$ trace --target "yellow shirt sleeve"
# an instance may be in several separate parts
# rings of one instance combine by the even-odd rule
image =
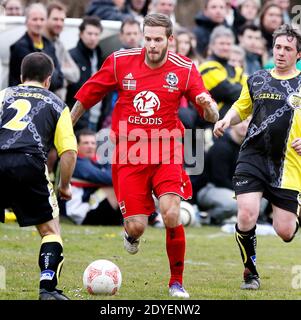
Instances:
[[[244,82],[240,96],[238,100],[232,105],[231,109],[233,109],[237,112],[239,116],[242,121],[246,119],[248,116],[252,114],[253,105],[252,100],[250,96],[249,90],[247,82]]]
[[[54,139],[54,144],[58,153],[59,156],[66,151],[71,150],[73,150],[77,152],[77,145],[76,138],[74,134],[69,108],[67,107],[66,106],[61,114],[56,127]]]

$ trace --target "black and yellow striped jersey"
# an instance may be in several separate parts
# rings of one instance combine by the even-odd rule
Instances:
[[[7,152],[20,152],[38,155],[46,161],[50,148],[54,145],[57,150],[59,156],[64,152],[68,150],[77,150],[77,145],[73,130],[69,109],[66,104],[50,91],[36,85],[20,85],[5,89],[0,92],[0,153]]]
[[[301,137],[301,75],[300,71],[288,78],[277,76],[274,71],[260,70],[251,75],[242,90],[240,97],[232,107],[239,115],[242,120],[252,115],[247,134],[241,148],[237,164],[236,173],[250,173],[262,179],[274,187],[295,190],[301,192],[301,158],[291,146],[293,140]]]

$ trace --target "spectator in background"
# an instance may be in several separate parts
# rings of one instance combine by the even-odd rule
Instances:
[[[151,3],[151,12],[155,13],[164,14],[168,16],[171,20],[174,26],[174,30],[177,31],[177,30],[180,26],[176,21],[175,10],[177,2],[177,0],[152,0]]]
[[[58,2],[51,2],[47,9],[47,19],[44,31],[44,36],[54,44],[56,56],[61,65],[61,69],[64,76],[64,86],[55,92],[64,102],[66,100],[67,86],[68,83],[75,83],[79,81],[80,75],[79,69],[70,55],[70,54],[66,49],[63,43],[59,38],[60,35],[63,30],[64,26],[64,22],[66,15],[66,7],[62,4]]]
[[[131,17],[124,20],[121,25],[120,31],[120,35],[119,37],[122,45],[122,49],[129,49],[134,48],[141,47],[142,38],[142,34],[139,22],[133,18],[132,19]]]
[[[5,11],[5,15],[8,16],[23,16],[24,14],[24,9],[23,4],[21,0],[5,0],[3,4]]]
[[[121,225],[123,220],[113,189],[112,182],[111,166],[109,164],[105,165],[100,165],[97,161],[96,150],[97,146],[96,133],[88,129],[82,129],[76,134],[78,146],[78,155],[76,164],[71,181],[72,199],[66,203],[66,214],[75,224],[92,225]]]
[[[226,19],[227,26],[229,26],[232,30],[237,40],[237,31],[242,25],[246,23],[246,21],[245,17],[241,15],[240,11],[234,6],[232,5],[231,0],[225,0],[226,2],[226,6],[227,10]]]
[[[231,51],[229,59],[229,64],[234,67],[238,67],[243,69],[244,71],[245,69],[245,58],[246,54],[244,49],[240,46],[236,45],[233,45],[231,49]]]
[[[290,0],[274,0],[274,1],[282,10],[283,18],[283,22],[286,23],[290,23],[291,21],[290,15],[289,13],[290,7],[291,5]]]
[[[102,53],[99,44],[101,33],[103,29],[100,20],[97,16],[89,16],[83,18],[83,20],[79,27],[80,34],[79,35],[79,40],[76,47],[69,51],[71,56],[79,68],[80,72],[80,78],[78,82],[69,84],[67,88],[67,96],[66,101],[69,106],[73,106],[75,101],[74,96],[79,89],[100,67],[103,61]],[[98,129],[98,122],[101,112],[101,102],[92,107],[93,108],[86,112],[76,125],[74,130],[79,130],[85,128],[89,128],[96,132]]]
[[[128,14],[123,12],[125,3],[125,0],[92,0],[90,4],[87,9],[86,14],[88,16],[98,16],[101,20],[105,20],[122,21],[130,15]]]
[[[148,13],[148,9],[151,2],[151,0],[126,0],[124,12],[129,14],[132,16],[141,24],[143,23],[143,19],[146,14]]]
[[[284,23],[283,22],[282,10],[276,3],[272,1],[267,1],[264,5],[260,14],[260,26],[262,33],[263,37],[266,41],[266,46],[268,53],[269,58],[273,57],[272,56],[273,40],[273,32]]]
[[[237,7],[241,15],[246,19],[246,23],[252,23],[258,25],[259,25],[258,16],[258,15],[260,8],[260,0],[240,0],[238,3],[238,7]]]
[[[180,54],[189,58],[194,62],[196,68],[198,68],[201,60],[201,57],[197,53],[193,45],[193,34],[189,30],[184,28],[179,28],[175,36],[176,49],[175,53]],[[179,118],[186,128],[191,129],[196,129],[196,123],[199,116],[197,112],[191,103],[189,103],[187,99],[183,96],[181,99],[180,104],[178,111]]]
[[[175,9],[177,1],[178,0],[153,0],[151,1],[152,11],[155,13],[159,13],[164,14],[171,18],[172,17],[174,16]]]
[[[202,59],[201,58],[196,51],[196,49],[194,46],[194,42],[195,38],[194,34],[189,31],[189,30],[185,28],[182,28],[178,29],[175,37],[176,39],[176,53],[183,55],[190,58],[195,64],[198,69],[198,67]]]
[[[195,18],[196,27],[194,28],[194,32],[196,36],[197,42],[197,50],[200,55],[204,58],[206,58],[208,53],[209,38],[214,28],[219,25],[226,25],[226,20],[225,20],[227,12],[226,9],[226,4],[225,0],[204,0],[204,11],[197,14]]]
[[[21,63],[23,59],[27,54],[40,51],[50,56],[54,63],[55,69],[52,75],[52,79],[50,89],[51,91],[55,91],[63,87],[63,75],[55,53],[55,49],[52,43],[45,37],[42,34],[46,24],[47,12],[45,6],[39,3],[33,3],[26,10],[26,24],[27,30],[23,36],[12,45],[10,47],[9,76],[9,85],[12,86],[20,84],[20,73]]]
[[[243,70],[240,68],[231,66],[228,61],[230,57],[232,47],[234,43],[234,36],[232,30],[223,26],[216,27],[211,35],[209,46],[212,53],[205,62],[201,64],[199,70],[203,78],[205,86],[215,100],[218,104],[219,112],[221,117],[225,114],[232,104],[239,98],[243,83],[246,79],[243,75]]]
[[[77,66],[64,46],[63,42],[59,38],[64,26],[64,22],[66,15],[66,7],[62,4],[58,2],[51,2],[47,9],[47,18],[43,33],[46,38],[52,43],[55,48],[55,54],[57,58],[61,65],[61,68],[64,78],[63,86],[57,90],[55,90],[55,94],[59,96],[63,101],[66,101],[67,85],[69,83],[73,83],[78,81],[80,76],[79,70]],[[55,166],[57,163],[57,154],[55,148],[51,148],[48,154],[47,166],[50,178],[53,181],[55,181]]]
[[[238,31],[239,37],[239,45],[245,50],[246,54],[245,63],[246,67],[245,72],[247,75],[251,75],[256,71],[262,69],[262,56],[258,54],[258,42],[263,42],[262,34],[260,28],[253,24],[246,24]]]

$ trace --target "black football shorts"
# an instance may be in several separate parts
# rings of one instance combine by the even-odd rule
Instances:
[[[254,192],[262,192],[264,197],[274,205],[284,210],[286,210],[295,214],[298,214],[298,207],[299,205],[298,200],[299,196],[299,192],[294,190],[277,188],[271,186],[260,179],[254,176],[245,174],[236,174],[233,178],[233,187],[236,195]]]
[[[52,184],[49,180],[46,165],[43,160],[34,155],[21,153],[0,153],[0,216],[0,221],[3,220],[4,208],[11,208],[15,214],[20,227],[25,226],[38,225],[48,221],[59,215],[59,211],[57,201]]]

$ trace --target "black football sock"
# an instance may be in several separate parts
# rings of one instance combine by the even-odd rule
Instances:
[[[40,278],[40,289],[45,289],[48,291],[54,291],[58,283],[59,278],[64,259],[63,254],[63,249],[61,237],[57,235],[49,235],[44,237],[43,237],[40,250],[39,257],[39,266],[41,271]]]
[[[236,223],[235,230],[236,228],[235,237],[236,241],[238,244],[243,262],[244,266],[254,275],[258,275],[258,273],[256,269],[256,247],[257,243],[256,234],[255,232],[256,226],[249,231],[244,231],[244,232],[239,230],[237,225]]]

